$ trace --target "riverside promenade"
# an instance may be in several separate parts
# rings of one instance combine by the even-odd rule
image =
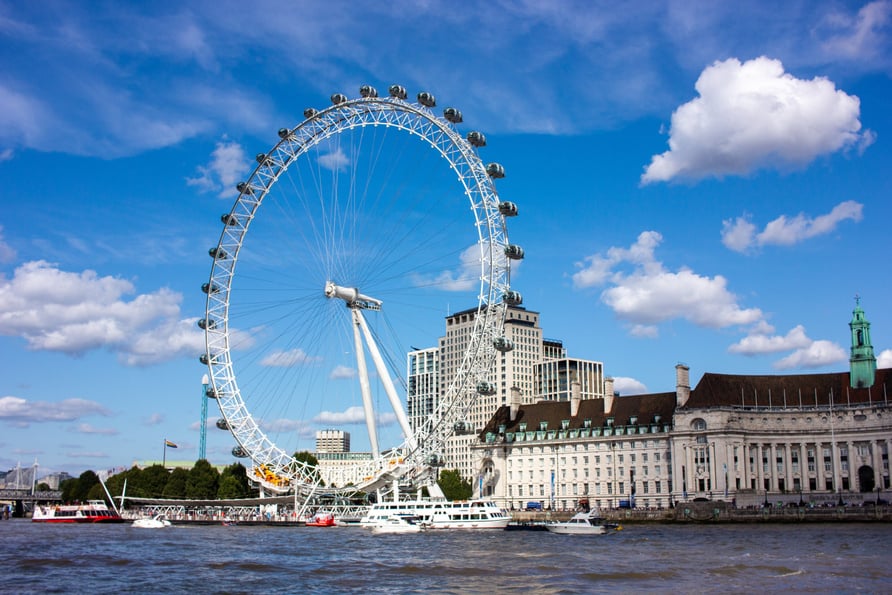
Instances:
[[[736,508],[723,501],[678,503],[673,509],[601,509],[600,515],[612,522],[627,524],[659,524],[714,523],[722,524],[775,523],[882,522],[892,522],[892,506],[887,505],[803,507],[779,506]],[[521,525],[537,525],[549,521],[565,521],[576,513],[572,511],[548,511],[538,512],[512,511],[511,516],[514,523]]]

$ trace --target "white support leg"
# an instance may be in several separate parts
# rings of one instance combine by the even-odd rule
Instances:
[[[365,416],[373,458],[377,460],[380,455],[377,437],[376,426],[367,369],[360,331],[363,321],[358,309],[351,309],[354,325],[354,340],[358,372]]]

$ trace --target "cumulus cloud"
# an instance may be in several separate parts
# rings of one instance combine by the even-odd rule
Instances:
[[[781,62],[763,56],[743,63],[734,58],[713,63],[702,72],[695,85],[699,96],[678,108],[672,115],[668,151],[654,156],[641,178],[642,184],[673,180],[677,178],[696,179],[712,176],[743,175],[764,167],[787,168],[805,166],[817,157],[850,147],[865,147],[875,138],[870,131],[861,132],[859,99],[836,89],[832,82],[822,76],[809,80],[798,79],[785,72]]]
[[[845,361],[849,358],[846,350],[831,341],[817,340],[774,363],[773,368],[780,370],[784,370],[796,368],[816,368]]]
[[[730,347],[729,352],[748,356],[779,352],[805,348],[811,345],[812,340],[808,338],[802,325],[798,325],[792,329],[784,336],[773,336],[763,333],[754,333],[749,335]]]
[[[344,171],[350,163],[350,160],[340,147],[336,151],[329,153],[323,154],[318,157],[318,164],[324,168],[335,171]]]
[[[830,213],[812,218],[801,213],[790,219],[783,215],[767,224],[762,232],[756,233],[756,227],[746,215],[733,220],[723,220],[722,243],[731,250],[743,253],[757,247],[768,245],[776,245],[789,246],[811,238],[833,232],[842,221],[851,220],[856,222],[862,219],[863,204],[853,201],[844,201],[834,207]]]
[[[250,169],[244,150],[238,143],[224,139],[217,143],[216,147],[211,154],[210,162],[206,165],[197,167],[198,176],[191,178],[187,178],[187,185],[196,187],[203,192],[217,192],[220,197],[225,198],[231,197],[237,193],[236,185]]]
[[[93,415],[109,416],[108,410],[97,402],[75,398],[55,402],[37,401],[29,401],[23,398],[12,396],[0,397],[0,419],[24,428],[32,423],[55,422],[64,422],[73,421]]]
[[[640,233],[635,244],[627,248],[611,247],[606,253],[589,256],[576,265],[579,269],[572,277],[575,288],[583,288],[609,284],[613,285],[601,292],[601,300],[621,318],[631,323],[636,336],[656,336],[656,324],[677,318],[684,319],[698,326],[716,328],[738,325],[754,324],[763,318],[760,309],[744,309],[737,303],[737,297],[728,290],[726,280],[723,276],[705,277],[683,268],[675,272],[666,270],[654,255],[654,250],[662,240],[662,236],[653,230]],[[631,265],[631,271],[621,270],[622,265]]]
[[[329,378],[334,379],[344,379],[355,378],[357,374],[356,369],[347,366],[338,365],[329,373]]]
[[[131,281],[110,276],[102,277],[90,269],[79,273],[67,272],[46,261],[32,261],[19,266],[11,279],[0,277],[0,335],[24,337],[29,349],[62,352],[76,357],[96,349],[104,348],[117,353],[121,361],[128,365],[141,365],[163,361],[203,351],[203,338],[199,330],[179,319],[181,295],[164,288],[149,294],[141,294],[128,301],[124,297],[136,293]]]
[[[313,420],[315,423],[325,425],[356,425],[365,423],[365,418],[364,409],[359,406],[352,406],[341,412],[322,411]],[[393,425],[396,421],[396,414],[384,412],[377,414],[377,425],[381,427]]]
[[[647,388],[645,384],[633,378],[627,377],[614,377],[614,390],[621,395],[630,395],[643,394],[647,393]]]
[[[892,368],[892,349],[888,349],[882,351],[877,357],[877,368]]]
[[[286,351],[277,350],[264,357],[260,362],[262,366],[275,367],[293,367],[322,360],[318,357],[310,357],[303,349],[297,348]]]

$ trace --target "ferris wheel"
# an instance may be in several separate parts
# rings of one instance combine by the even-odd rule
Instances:
[[[231,432],[237,443],[232,454],[251,459],[251,477],[273,492],[318,490],[319,470],[299,456],[319,428],[365,427],[366,437],[337,460],[326,487],[365,491],[420,476],[443,461],[444,442],[462,422],[478,395],[495,391],[494,366],[496,353],[512,347],[502,333],[506,306],[520,304],[520,294],[510,289],[510,263],[524,257],[522,247],[508,242],[506,219],[517,214],[516,204],[499,199],[493,180],[505,176],[500,163],[483,163],[477,152],[487,141],[478,130],[461,135],[462,112],[449,106],[438,116],[434,96],[423,91],[412,103],[403,87],[393,84],[384,98],[371,86],[362,86],[357,99],[334,93],[326,109],[308,108],[297,126],[279,129],[279,141],[267,152],[258,154],[252,174],[236,186],[239,194],[230,211],[221,216],[223,228],[217,245],[208,251],[213,261],[209,280],[201,288],[207,295],[205,316],[197,322],[206,334],[206,352],[199,358],[209,369],[207,396],[217,400],[221,414],[216,426]],[[459,353],[442,362],[426,360],[437,369],[435,386],[419,387],[407,366],[407,353],[437,348],[444,331],[444,320],[457,307],[472,321]],[[411,394],[409,411],[403,404],[405,394]]]

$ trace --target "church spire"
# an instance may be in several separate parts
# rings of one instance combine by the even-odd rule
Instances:
[[[860,305],[860,296],[855,295],[856,304],[852,320],[849,324],[851,331],[850,382],[851,388],[866,388],[874,385],[876,368],[876,360],[870,338],[870,323],[866,320],[864,312]]]

